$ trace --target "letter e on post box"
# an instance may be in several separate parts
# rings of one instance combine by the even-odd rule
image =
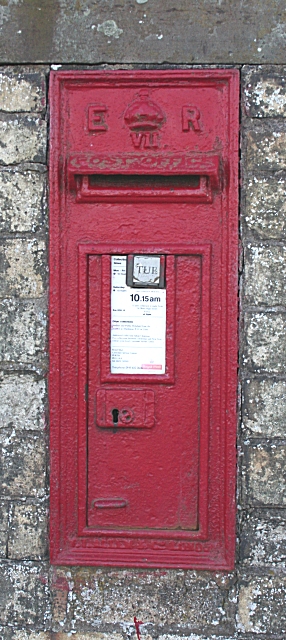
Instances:
[[[50,542],[52,563],[63,564],[215,569],[232,569],[234,560],[235,522],[235,461],[237,337],[237,183],[238,154],[238,72],[232,69],[177,71],[61,71],[51,73],[51,133],[50,338],[51,496]]]

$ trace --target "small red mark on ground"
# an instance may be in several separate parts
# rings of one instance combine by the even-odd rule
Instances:
[[[137,639],[140,640],[141,640],[140,635],[140,625],[144,623],[143,622],[136,619],[138,618],[134,617],[134,623],[136,631]]]

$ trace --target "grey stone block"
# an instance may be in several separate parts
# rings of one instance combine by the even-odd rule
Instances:
[[[0,297],[8,297],[12,296],[27,297],[39,297],[45,292],[47,271],[46,249],[44,241],[33,239],[22,239],[18,238],[4,240],[0,242]]]
[[[91,633],[77,632],[72,634],[73,639],[74,640],[124,640],[124,635],[114,632],[115,633],[93,632]],[[58,632],[58,633],[53,634],[54,640],[70,640],[71,634]],[[147,640],[147,637],[140,633],[141,640]],[[149,635],[148,640],[152,640]]]
[[[158,640],[235,640],[236,634],[229,636],[230,635],[225,636],[217,635],[212,633],[211,635],[205,635],[191,634],[187,636],[177,634],[164,634],[158,636]],[[135,636],[132,640],[136,640]],[[144,635],[141,639],[144,640]],[[151,637],[149,635],[149,640]],[[147,640],[147,636],[146,639]]]
[[[285,575],[278,576],[260,575],[250,576],[246,575],[241,578],[239,589],[239,602],[238,631],[243,632],[260,634],[267,634],[267,638],[273,637],[270,634],[278,634],[279,637],[286,633],[286,579]]]
[[[47,131],[46,122],[39,117],[24,115],[6,115],[0,114],[0,164],[7,165],[11,165],[28,161],[42,163],[46,163],[46,139]]]
[[[39,631],[41,632],[21,629],[22,630],[10,629],[0,629],[0,640],[79,640],[124,640],[126,635],[110,631],[109,633],[99,632],[84,633],[73,631],[73,633],[62,633],[60,632],[56,633],[48,631]],[[189,640],[206,640],[208,639],[196,636],[192,635]],[[151,636],[144,636],[144,634],[140,634],[142,640],[152,640]],[[231,640],[225,637],[223,638],[215,638],[212,640]],[[137,640],[137,636],[134,638],[128,635],[129,640]],[[186,640],[184,637],[182,640]]]
[[[286,238],[286,202],[285,198],[286,186],[286,181],[283,176],[275,175],[270,175],[266,177],[249,176],[245,189],[245,206],[242,210],[242,234],[250,233],[262,239],[280,239],[282,240]]]
[[[286,303],[286,248],[283,246],[255,246],[248,243],[245,248],[244,255],[244,265],[243,288],[244,296],[246,304],[271,307],[278,305],[284,306]]]
[[[171,634],[165,634],[157,636],[157,640],[234,640],[234,636],[225,636],[211,634],[211,636],[202,635],[198,635],[195,633],[191,633],[187,635]],[[124,640],[125,636],[118,633],[86,632],[76,632],[71,635],[73,640]],[[70,640],[71,634],[58,632],[53,634],[53,640]],[[144,624],[140,626],[140,640],[152,640],[152,635],[144,632]],[[128,629],[128,640],[137,640],[137,635],[130,632],[131,627],[135,625],[131,623]],[[23,639],[26,640],[26,635]],[[16,636],[14,640],[17,640]],[[31,640],[28,637],[27,640]]]
[[[32,431],[42,431],[45,426],[45,408],[46,386],[45,380],[36,380],[32,375],[10,374],[0,373],[0,429],[5,428],[26,429]]]
[[[216,574],[205,572],[201,573],[193,571],[125,570],[86,568],[71,568],[68,570],[54,567],[52,586],[54,609],[53,615],[54,625],[53,630],[67,631],[72,627],[78,631],[99,630],[106,624],[126,625],[132,623],[134,615],[139,619],[163,629],[171,625],[179,625],[190,632],[196,629],[218,632],[231,633],[234,628],[234,584],[232,574]],[[72,618],[67,621],[67,602],[73,602]]]
[[[100,0],[88,3],[78,0],[61,0],[60,5],[52,1],[42,3],[40,12],[34,1],[24,5],[16,0],[7,2],[3,0],[1,20],[0,59],[4,64],[26,62],[59,61],[63,63],[96,65],[102,62],[116,63],[122,65],[129,63],[175,63],[230,64],[285,63],[284,47],[285,43],[285,0],[248,0],[247,4],[243,3],[208,0],[201,2],[197,0],[156,0],[127,2],[123,0]]]
[[[265,380],[255,379],[251,380],[249,379],[244,382],[243,388],[244,390],[244,397],[242,405],[243,417],[243,429],[249,432],[250,436],[265,437],[279,437],[286,438],[286,381],[283,380],[279,381],[267,379]]]
[[[17,631],[14,626],[14,630],[10,628],[6,628],[3,632],[2,637],[0,633],[0,640],[57,640],[53,638],[51,632],[47,631],[42,631],[40,632],[22,629]]]
[[[286,566],[286,510],[277,510],[257,511],[256,510],[249,513],[245,513],[242,521],[240,539],[241,537],[240,554],[240,558],[243,564],[252,567],[266,567],[270,568],[277,567],[284,570]]]
[[[258,171],[277,171],[286,169],[286,122],[284,125],[278,122],[257,122],[246,134],[246,164],[249,171],[255,173]]]
[[[50,607],[48,585],[47,567],[38,563],[32,563],[28,562],[20,564],[5,561],[7,562],[0,564],[0,590],[1,594],[0,605],[0,623],[17,630],[17,628],[31,629],[35,631],[49,628],[50,614]],[[21,636],[18,635],[19,640]]]
[[[32,68],[11,67],[1,68],[0,77],[0,111],[9,112],[38,112],[44,110],[46,103],[46,82],[44,70]]]
[[[245,347],[243,357],[243,364],[252,371],[259,372],[271,372],[279,374],[286,373],[286,313],[276,313],[272,312],[266,313],[245,313]]]
[[[8,531],[8,526],[9,506],[9,502],[1,500],[0,503],[0,558],[6,558],[7,553]]]
[[[34,300],[27,300],[5,299],[0,302],[0,357],[2,361],[24,363],[36,363],[42,358],[45,350],[46,342],[46,302],[44,299]]]
[[[265,65],[257,67],[244,68],[243,73],[243,89],[244,103],[246,111],[249,116],[261,118],[266,117],[286,117],[286,67],[270,67]]]
[[[243,469],[244,473],[243,487],[244,491],[244,502],[253,505],[283,506],[286,505],[286,445],[277,442],[270,444],[254,444],[245,446],[245,452]]]
[[[0,495],[15,497],[38,497],[45,496],[46,460],[44,439],[40,434],[27,432],[17,432],[9,430],[2,430],[0,433]]]
[[[24,503],[14,503],[10,519],[9,536],[7,550],[8,548],[8,558],[13,559],[29,559],[34,560],[43,559],[47,554],[47,508],[45,504],[30,504],[24,501]]]
[[[32,375],[10,374],[0,373],[0,429],[5,428],[14,428],[18,430],[23,430],[42,431],[45,426],[45,408],[46,386],[45,380],[36,380]]]
[[[46,175],[38,172],[29,170],[19,172],[15,169],[5,169],[0,172],[0,231],[5,232],[35,232],[46,228]]]

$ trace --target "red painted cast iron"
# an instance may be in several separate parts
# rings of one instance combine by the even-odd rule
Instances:
[[[238,153],[238,71],[230,70],[54,72],[51,78],[51,138],[50,159],[51,225],[50,248],[50,359],[51,475],[51,559],[56,564],[232,569],[234,559],[235,523],[235,462],[237,338],[237,184]],[[139,256],[159,256],[165,270],[160,286],[166,288],[166,368],[133,373],[111,371],[111,256]],[[131,301],[140,300],[140,292],[130,287]],[[160,287],[152,300],[159,300]]]

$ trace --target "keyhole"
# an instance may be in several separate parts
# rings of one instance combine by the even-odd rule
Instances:
[[[115,408],[112,410],[113,424],[115,425],[119,424],[118,423],[119,410]]]

